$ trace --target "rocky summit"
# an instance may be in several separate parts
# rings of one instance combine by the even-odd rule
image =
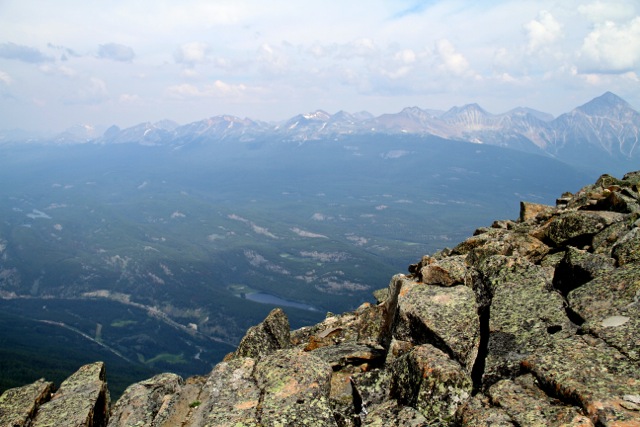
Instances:
[[[44,380],[6,391],[0,398],[0,426],[488,426],[640,426],[640,172],[632,172],[619,179],[606,175],[574,194],[564,193],[553,206],[521,202],[520,219],[497,221],[451,249],[423,257],[403,274],[392,277],[388,288],[376,292],[377,305],[365,303],[352,313],[328,314],[322,323],[292,331],[284,311],[275,308],[263,322],[249,330],[237,349],[205,376],[185,379],[173,374],[162,374],[130,386],[115,403],[110,402],[104,365],[100,362],[82,367],[58,387]]]

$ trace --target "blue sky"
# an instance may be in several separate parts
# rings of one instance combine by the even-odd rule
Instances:
[[[635,0],[618,1],[582,0],[429,1],[327,0],[320,2],[280,0],[263,1],[231,0],[136,1],[0,0],[0,128],[57,131],[79,124],[130,126],[141,122],[168,119],[186,123],[225,113],[262,120],[283,120],[298,113],[316,110],[382,113],[394,113],[407,106],[440,109],[476,102],[492,113],[501,113],[522,105],[559,115],[609,90],[619,94],[638,109],[640,105],[640,4]]]

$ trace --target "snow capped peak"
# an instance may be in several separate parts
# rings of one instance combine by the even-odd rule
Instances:
[[[311,113],[303,114],[303,117],[308,120],[315,120],[326,121],[330,119],[331,115],[326,112],[322,110],[315,110],[317,111]]]

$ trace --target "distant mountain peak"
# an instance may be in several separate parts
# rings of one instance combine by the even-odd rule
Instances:
[[[317,110],[311,113],[303,114],[304,119],[311,120],[327,121],[331,118],[330,114],[322,110]]]
[[[467,104],[460,107],[453,107],[444,114],[443,114],[442,118],[445,119],[458,117],[458,116],[471,114],[484,116],[488,116],[492,115],[482,108],[479,104],[475,103]]]
[[[590,115],[608,115],[615,111],[621,110],[632,109],[632,107],[623,99],[617,95],[607,90],[602,96],[597,97],[581,106],[575,109]]]

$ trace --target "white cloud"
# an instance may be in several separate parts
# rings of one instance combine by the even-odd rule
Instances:
[[[441,61],[441,68],[445,71],[450,72],[457,76],[461,76],[468,73],[470,70],[469,64],[466,58],[461,53],[457,52],[453,44],[448,39],[441,39],[436,42],[436,52]]]
[[[39,68],[43,73],[51,75],[58,75],[70,78],[76,77],[78,75],[77,71],[67,66],[46,64],[39,67]]]
[[[135,103],[133,104],[140,102],[141,99],[139,95],[135,94],[129,94],[125,93],[120,95],[119,100],[122,103]]]
[[[632,4],[630,1],[614,1],[610,0],[605,2],[601,1],[597,1],[579,6],[578,11],[593,23],[602,23],[608,21],[626,21],[632,19],[636,14],[637,5]]]
[[[167,88],[167,92],[172,96],[179,98],[199,97],[202,96],[200,90],[194,85],[184,83],[186,84],[174,85]]]
[[[258,58],[261,64],[264,66],[267,71],[277,73],[283,72],[289,68],[290,64],[289,58],[282,49],[274,47],[268,43],[265,43],[260,46],[258,53]]]
[[[528,52],[531,53],[536,51],[543,47],[553,43],[559,39],[562,35],[562,25],[556,20],[552,14],[545,10],[543,10],[538,15],[537,19],[532,20],[525,25],[528,37]]]
[[[207,43],[197,42],[192,42],[181,45],[174,54],[174,58],[178,63],[182,63],[193,64],[202,63],[206,61],[210,48]]]
[[[346,43],[339,44],[336,50],[336,56],[341,59],[353,59],[354,57],[363,58],[371,57],[378,53],[378,48],[374,40],[370,38],[362,37]]]
[[[0,82],[5,84],[6,85],[11,85],[12,81],[13,81],[10,75],[7,73],[0,70]]]
[[[596,26],[584,39],[580,52],[582,63],[582,67],[588,71],[593,71],[618,73],[631,71],[640,65],[640,17],[636,17],[627,24],[618,24],[612,21],[607,21]]]
[[[416,62],[417,56],[415,52],[411,49],[403,49],[395,54],[394,58],[397,60],[402,62],[406,64],[412,64]]]
[[[105,81],[96,77],[92,77],[82,86],[78,89],[74,97],[67,99],[67,104],[89,104],[89,105],[101,103],[109,99],[109,92]]]
[[[229,84],[217,79],[215,82],[201,87],[191,84],[183,84],[171,86],[167,89],[168,94],[173,97],[180,98],[234,98],[241,97],[250,89],[243,84]]]

